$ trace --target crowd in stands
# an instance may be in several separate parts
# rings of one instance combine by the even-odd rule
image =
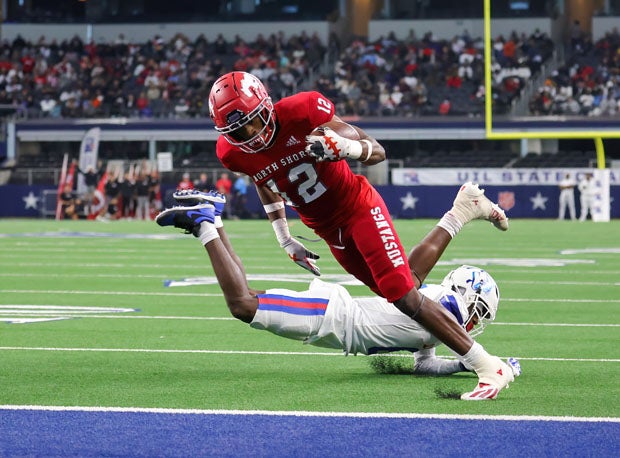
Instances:
[[[96,170],[92,167],[83,172],[74,159],[75,173],[84,177],[84,186],[82,190],[73,182],[64,184],[58,198],[63,219],[96,219],[102,221],[121,220],[151,220],[164,206],[175,205],[171,195],[174,190],[197,190],[205,192],[216,190],[226,197],[228,204],[225,209],[223,217],[229,219],[245,219],[255,217],[247,210],[247,195],[250,182],[246,175],[235,176],[232,180],[227,172],[221,172],[216,179],[209,179],[209,175],[204,171],[196,174],[196,179],[189,171],[182,172],[181,178],[174,189],[169,189],[163,196],[159,171],[146,160],[137,163],[121,164],[117,161],[103,165],[103,161],[99,161]]]
[[[85,43],[78,37],[60,42],[43,38],[33,43],[20,38],[0,44],[0,103],[16,106],[19,115],[27,118],[124,117],[159,117],[180,118],[208,116],[206,99],[213,81],[221,74],[231,70],[241,70],[253,73],[264,81],[275,100],[301,90],[315,89],[324,93],[338,104],[338,113],[363,116],[474,115],[483,113],[484,92],[483,38],[473,38],[466,32],[450,40],[436,39],[431,31],[419,39],[412,30],[407,38],[399,40],[392,34],[372,42],[358,39],[342,50],[336,36],[331,36],[327,45],[319,37],[302,32],[287,38],[281,31],[267,36],[259,35],[250,44],[238,36],[230,43],[221,35],[211,42],[203,35],[192,41],[180,33],[167,42],[157,35],[146,43],[128,43],[122,35],[110,43]],[[509,37],[497,37],[494,41],[494,104],[498,111],[506,111],[526,79],[539,70],[541,63],[551,55],[554,46],[549,38],[539,33],[526,36],[514,33]],[[322,65],[333,59],[334,65]]]
[[[122,34],[112,43],[85,43],[78,37],[60,43],[42,38],[34,44],[19,37],[0,44],[0,103],[16,107],[20,116],[29,118],[124,117],[157,117],[180,118],[208,116],[206,100],[211,84],[220,74],[232,70],[250,71],[265,82],[275,100],[301,90],[316,89],[337,103],[339,114],[360,116],[480,115],[483,111],[485,94],[482,38],[471,38],[466,32],[450,40],[436,39],[431,31],[418,39],[413,31],[402,41],[391,34],[373,42],[358,39],[342,50],[335,36],[330,37],[328,46],[303,31],[287,39],[282,32],[258,37],[250,44],[239,37],[228,43],[221,34],[210,43],[203,35],[192,41],[180,33],[167,42],[158,36],[143,44],[127,43]],[[620,112],[620,34],[617,27],[595,43],[585,34],[572,36],[569,60],[549,74],[529,104],[531,113],[538,115],[564,115],[613,116]],[[508,37],[498,36],[493,41],[493,100],[496,113],[507,112],[511,103],[520,93],[526,81],[540,72],[541,66],[553,53],[553,42],[544,34],[536,32],[529,36],[514,32]],[[335,63],[322,68],[330,70],[312,77],[325,61],[327,54]]]
[[[593,42],[590,35],[574,32],[571,41],[570,56],[566,63],[549,75],[544,84],[537,92],[530,102],[530,110],[533,115],[574,115],[597,116],[617,116],[620,112],[620,32],[615,28],[597,41]]]
[[[317,89],[339,103],[339,113],[363,116],[386,116],[395,115],[408,117],[422,115],[482,115],[485,97],[483,56],[484,43],[482,38],[473,38],[466,32],[450,40],[436,39],[431,31],[418,39],[413,31],[405,40],[397,40],[393,33],[372,43],[356,40],[342,52],[335,65],[334,75],[323,75],[317,83]],[[539,71],[542,63],[550,57],[553,51],[553,44],[548,36],[537,32],[528,37],[515,32],[508,37],[498,36],[493,43],[494,63],[492,68],[494,77],[493,99],[496,112],[506,112],[528,78]]]
[[[85,186],[80,189],[70,172],[71,179],[64,184],[58,198],[61,211],[59,216],[65,219],[87,219],[108,220],[129,219],[150,220],[162,207],[159,172],[146,161],[140,164],[131,164],[125,172],[122,166],[109,164],[104,166],[102,160],[98,163],[96,169],[92,167],[85,171],[80,169],[77,165],[77,160],[73,160],[75,174],[83,176]]]
[[[55,118],[96,117],[208,117],[206,102],[211,83],[220,75],[233,69],[255,72],[265,79],[277,99],[295,90],[297,82],[322,60],[325,49],[318,38],[301,33],[286,39],[282,33],[275,33],[266,38],[261,35],[250,45],[238,36],[231,44],[220,35],[211,43],[203,35],[192,41],[180,33],[167,42],[158,36],[143,44],[128,43],[122,34],[112,43],[85,43],[78,37],[58,43],[55,39],[49,42],[43,37],[35,44],[18,37],[11,42],[0,43],[0,103],[16,106],[19,115],[30,118],[45,117]]]

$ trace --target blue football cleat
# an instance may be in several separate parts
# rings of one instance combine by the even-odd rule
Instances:
[[[521,367],[519,360],[513,357],[509,358],[508,357],[507,363],[511,368],[515,377],[519,376],[522,372]]]
[[[184,229],[187,234],[191,233],[198,238],[201,222],[208,222],[213,223],[215,218],[215,209],[213,205],[204,202],[203,204],[191,206],[176,206],[165,210],[158,214],[155,220],[159,226],[173,226],[179,228]]]
[[[216,191],[212,190],[208,192],[204,192],[196,190],[178,190],[173,193],[173,198],[182,205],[187,205],[192,206],[204,203],[211,203],[215,208],[215,216],[221,216],[223,210],[226,203],[226,199],[225,195]]]

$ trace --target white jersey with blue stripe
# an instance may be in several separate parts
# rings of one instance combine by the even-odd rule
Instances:
[[[406,350],[413,352],[436,347],[440,342],[419,324],[398,310],[394,305],[379,297],[352,298],[344,287],[314,279],[308,291],[298,292],[281,289],[272,289],[259,296],[259,308],[251,324],[254,328],[268,330],[281,336],[304,341],[304,343],[327,348],[340,348],[346,353],[370,354],[393,351]],[[428,285],[419,290],[425,296],[444,305],[462,325],[463,299],[448,289],[438,285]]]

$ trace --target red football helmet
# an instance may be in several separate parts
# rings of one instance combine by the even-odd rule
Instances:
[[[266,149],[275,136],[276,123],[273,103],[261,81],[250,73],[236,71],[225,74],[216,81],[211,89],[208,102],[210,115],[215,124],[215,129],[224,135],[229,143],[248,153],[255,153]],[[257,116],[262,124],[257,133],[249,137],[243,128],[247,124],[252,123]]]

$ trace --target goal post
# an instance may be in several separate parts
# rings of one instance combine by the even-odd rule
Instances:
[[[620,138],[620,129],[614,128],[599,130],[591,130],[586,127],[580,129],[573,126],[564,130],[560,128],[549,130],[550,129],[528,127],[497,129],[493,127],[492,98],[492,74],[491,70],[492,58],[491,6],[491,0],[483,0],[484,4],[484,59],[486,96],[485,101],[485,130],[486,138],[493,139],[594,139],[599,138],[600,143],[596,145],[598,168],[605,168],[604,151],[602,138]]]
[[[484,74],[486,92],[485,101],[485,137],[490,140],[528,139],[593,139],[597,161],[597,167],[593,174],[597,184],[595,203],[592,212],[592,221],[610,221],[610,170],[606,168],[605,150],[603,140],[605,138],[620,138],[620,128],[611,128],[607,130],[592,130],[585,127],[581,129],[572,126],[566,129],[558,128],[552,130],[541,128],[527,127],[495,129],[493,124],[492,65],[491,4],[491,0],[483,0],[484,4]]]

